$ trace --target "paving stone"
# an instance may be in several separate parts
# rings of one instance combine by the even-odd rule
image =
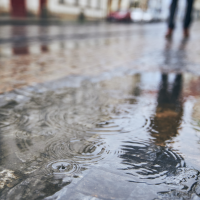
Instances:
[[[166,187],[164,187],[156,185],[150,185],[143,183],[138,183],[140,184],[135,184],[135,188],[134,190],[131,194],[127,200],[131,200],[135,199],[142,200],[154,199],[157,198],[158,194],[157,193],[162,191],[166,191],[169,189]]]
[[[82,180],[78,185],[76,189],[78,191],[85,194],[96,197],[102,199],[127,199],[133,190],[135,185],[130,183],[126,181],[126,177],[120,176],[113,173],[107,172],[103,170],[99,169],[98,171],[97,169],[92,171],[92,172],[82,179]]]
[[[69,200],[101,200],[98,198],[94,197],[85,195],[76,191],[71,191],[71,196],[70,194],[67,198]],[[65,200],[66,198],[66,196],[63,195],[60,199],[59,197],[59,200]]]

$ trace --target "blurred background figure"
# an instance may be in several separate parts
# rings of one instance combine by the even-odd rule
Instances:
[[[194,1],[195,0],[186,0],[187,2],[186,8],[185,11],[185,15],[183,25],[183,35],[185,38],[189,37],[189,28],[191,23],[192,17],[192,12]],[[168,30],[166,34],[166,38],[171,38],[173,33],[173,31],[175,27],[175,17],[177,8],[178,0],[172,0],[170,8],[170,13],[168,21]]]

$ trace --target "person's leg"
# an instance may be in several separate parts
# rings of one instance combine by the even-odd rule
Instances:
[[[170,7],[170,13],[168,21],[168,30],[166,36],[168,38],[170,38],[172,34],[173,30],[175,26],[175,21],[174,23],[175,19],[175,15],[177,6],[178,0],[172,0]]]
[[[194,0],[187,0],[187,5],[186,12],[184,20],[184,28],[183,26],[184,30],[184,36],[187,37],[189,36],[189,27],[191,23],[192,19],[192,11]]]
[[[175,21],[174,23],[175,19],[175,15],[177,6],[178,0],[172,0],[172,2],[170,8],[170,14],[168,24],[168,28],[174,29],[175,25]]]

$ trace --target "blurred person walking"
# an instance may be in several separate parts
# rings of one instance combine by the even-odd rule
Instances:
[[[192,12],[194,0],[186,0],[187,2],[185,13],[185,15],[183,25],[183,34],[184,38],[190,37],[189,36],[189,29],[192,19]],[[169,39],[170,38],[172,37],[173,31],[175,27],[175,17],[178,1],[179,0],[172,0],[170,8],[170,13],[168,21],[168,30],[165,37]]]

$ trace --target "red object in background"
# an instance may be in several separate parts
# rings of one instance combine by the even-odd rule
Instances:
[[[20,18],[26,17],[26,5],[25,0],[11,0],[11,13],[12,17],[22,17]]]
[[[44,8],[45,9],[46,8],[47,0],[40,0],[40,14],[42,14]]]
[[[108,15],[107,20],[110,21],[131,21],[130,12],[128,11],[115,11],[117,12],[113,12]]]

